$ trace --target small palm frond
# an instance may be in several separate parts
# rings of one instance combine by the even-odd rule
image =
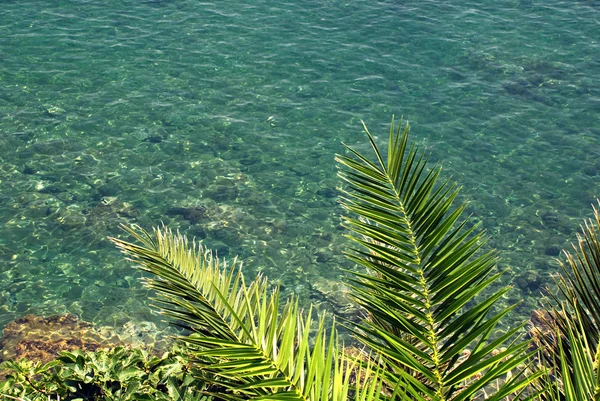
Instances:
[[[523,369],[528,357],[527,350],[528,344],[515,339],[519,326],[502,333],[496,330],[498,323],[515,305],[496,312],[497,302],[510,288],[505,287],[489,294],[491,284],[497,280],[501,273],[493,273],[496,263],[495,252],[478,255],[485,238],[458,220],[465,206],[451,207],[458,191],[455,185],[445,181],[439,183],[440,167],[427,168],[427,158],[408,142],[409,126],[400,122],[396,130],[392,119],[386,156],[381,152],[370,132],[364,127],[375,155],[372,160],[347,146],[350,156],[337,156],[339,175],[346,184],[340,202],[349,215],[344,218],[344,224],[351,232],[350,238],[361,246],[347,254],[349,259],[367,268],[367,273],[354,273],[353,288],[356,299],[368,314],[367,319],[353,330],[359,339],[376,351],[389,388],[395,388],[398,383],[409,384],[405,390],[414,400],[470,400],[482,395],[492,383],[502,383],[488,399],[499,400],[510,395],[519,394],[533,381],[533,377],[511,376],[511,372]]]
[[[124,228],[138,241],[138,245],[115,238],[110,238],[139,268],[154,275],[143,282],[158,294],[156,299],[158,310],[178,325],[191,330],[193,334],[180,338],[198,358],[194,361],[203,373],[202,379],[211,384],[210,394],[222,399],[301,400],[346,400],[351,393],[357,401],[378,399],[379,383],[369,365],[356,370],[357,361],[342,352],[333,326],[327,335],[323,316],[315,327],[310,312],[304,317],[296,301],[290,300],[281,308],[278,288],[271,289],[266,279],[260,276],[247,285],[235,259],[230,267],[199,245],[164,227],[154,230],[154,237],[138,227]],[[351,382],[356,376],[375,379],[355,391],[351,392]]]
[[[600,213],[594,206],[594,219],[586,220],[582,228],[582,234],[577,234],[577,245],[573,244],[574,253],[564,252],[567,258],[567,264],[561,263],[563,274],[558,277],[556,282],[568,305],[569,310],[578,311],[585,331],[589,335],[589,339],[593,348],[597,347],[600,336],[600,241],[599,237],[600,225]]]
[[[550,347],[556,354],[546,352],[540,354],[542,364],[548,368],[545,373],[540,379],[540,387],[545,387],[543,395],[539,398],[548,401],[565,401],[600,400],[600,366],[598,362],[600,346],[593,347],[590,339],[591,333],[586,332],[584,322],[579,313],[579,309],[575,309],[568,319],[562,320],[562,326],[556,326],[554,335],[555,341]],[[561,313],[567,316],[567,309],[561,307]]]
[[[585,221],[582,227],[582,233],[577,235],[577,243],[573,245],[574,253],[564,251],[567,262],[561,263],[562,273],[555,280],[559,290],[559,296],[550,295],[550,302],[556,305],[548,307],[548,314],[544,320],[545,330],[533,327],[534,337],[541,346],[539,357],[551,374],[551,378],[542,377],[542,381],[552,384],[553,391],[548,399],[559,400],[600,399],[600,375],[598,370],[600,342],[600,213],[594,206],[594,218]]]

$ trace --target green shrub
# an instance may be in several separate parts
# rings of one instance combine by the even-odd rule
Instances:
[[[0,394],[25,400],[46,401],[50,399],[73,400],[189,400],[202,399],[197,394],[204,388],[204,384],[196,379],[188,356],[176,350],[158,357],[138,348],[131,349],[122,347],[92,352],[61,352],[57,359],[46,364],[37,363],[24,360],[17,362],[8,361],[1,364],[0,369],[8,373],[7,379],[0,384]]]

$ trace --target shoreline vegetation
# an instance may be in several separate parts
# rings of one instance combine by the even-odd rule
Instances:
[[[544,298],[545,311],[538,314],[540,324],[526,336],[525,324],[498,331],[499,326],[517,305],[503,306],[499,302],[512,288],[499,285],[498,256],[495,251],[483,252],[486,236],[462,217],[465,205],[455,203],[459,187],[442,176],[440,165],[430,166],[426,156],[409,141],[409,124],[392,119],[386,148],[381,148],[364,125],[373,152],[368,156],[347,146],[345,155],[336,155],[342,187],[339,201],[345,211],[342,221],[352,245],[345,256],[364,270],[350,273],[350,296],[360,312],[355,319],[329,318],[311,308],[303,309],[295,298],[282,299],[278,285],[260,274],[252,279],[243,276],[241,263],[234,259],[222,260],[202,245],[163,226],[148,232],[137,226],[122,226],[128,237],[109,238],[138,269],[148,273],[142,283],[154,292],[153,307],[183,332],[172,347],[160,355],[141,346],[66,350],[45,363],[32,360],[4,361],[0,366],[5,376],[0,385],[1,397],[18,400],[350,400],[364,401],[385,400],[577,400],[600,399],[598,351],[600,346],[600,214],[594,208],[594,219],[585,222],[572,252],[566,251],[562,274],[555,279],[560,294]],[[343,328],[350,331],[361,348],[345,348],[337,330]]]

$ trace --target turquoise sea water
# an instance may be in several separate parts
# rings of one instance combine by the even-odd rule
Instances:
[[[119,234],[118,224],[138,223],[146,229],[162,222],[217,249],[222,256],[240,255],[249,278],[259,270],[308,301],[341,311],[345,308],[342,268],[350,267],[341,254],[345,245],[339,225],[334,154],[343,151],[342,141],[366,151],[367,146],[360,119],[383,138],[393,113],[411,120],[414,140],[430,152],[432,160],[443,162],[445,174],[460,182],[473,221],[482,223],[502,257],[501,267],[510,267],[516,287],[507,302],[523,299],[518,316],[524,319],[537,304],[539,290],[557,270],[558,249],[566,247],[600,193],[600,1],[479,1],[323,0],[215,2],[184,0],[31,1],[3,2],[0,16],[0,326],[24,314],[74,313],[89,321],[119,326],[129,321],[154,321],[135,272],[105,238]]]

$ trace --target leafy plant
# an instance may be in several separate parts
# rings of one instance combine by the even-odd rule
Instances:
[[[201,392],[205,386],[203,382],[199,381],[190,373],[194,370],[188,365],[188,357],[175,350],[160,357],[149,354],[146,350],[138,348],[131,349],[120,347],[90,352],[75,351],[71,352],[62,352],[57,359],[46,364],[36,363],[24,360],[17,362],[8,361],[1,364],[0,369],[8,373],[7,379],[0,384],[0,395],[23,400],[47,401],[51,399],[74,400],[199,400],[203,399]]]
[[[0,372],[4,373],[7,378],[0,383],[0,396],[21,400],[44,401],[50,400],[53,397],[60,398],[65,396],[69,391],[68,387],[58,376],[55,369],[61,363],[56,360],[45,363],[23,360],[19,361],[7,361],[0,363]]]

